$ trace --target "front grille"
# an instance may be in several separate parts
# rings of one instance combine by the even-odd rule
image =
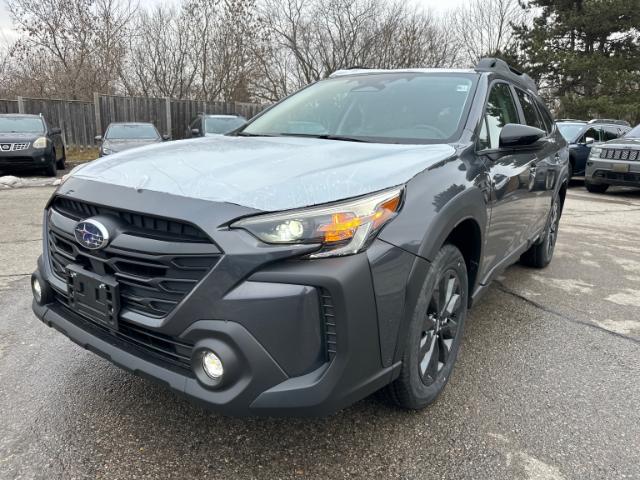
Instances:
[[[640,159],[640,150],[622,149],[603,149],[600,155],[600,158],[607,159],[636,161]]]
[[[138,252],[120,250],[111,247],[98,251],[90,251],[78,245],[74,238],[63,232],[50,229],[48,240],[52,268],[55,275],[66,283],[68,280],[66,266],[71,263],[80,265],[86,269],[101,275],[113,275],[120,285],[120,307],[151,317],[158,318],[167,316],[217,262],[220,255],[145,254]]]
[[[20,151],[28,149],[29,145],[29,143],[0,143],[0,151],[3,152]]]
[[[191,359],[193,344],[173,338],[121,320],[117,330],[112,329],[79,315],[68,307],[67,296],[57,293],[57,299],[64,309],[65,318],[84,330],[88,331],[97,337],[111,342],[115,340],[123,343],[129,348],[151,357],[171,366],[180,368],[181,373],[193,376],[191,368]]]
[[[325,345],[326,358],[329,362],[335,358],[337,351],[337,340],[336,319],[335,310],[331,294],[325,289],[319,289],[321,314],[324,323]]]
[[[186,223],[150,215],[136,213],[124,210],[92,204],[62,197],[56,197],[52,205],[54,209],[63,215],[76,221],[99,215],[107,215],[119,218],[133,234],[166,241],[190,242],[203,243],[212,243],[209,238],[201,229]]]

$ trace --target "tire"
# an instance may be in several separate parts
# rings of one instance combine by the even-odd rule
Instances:
[[[592,193],[596,193],[601,194],[605,193],[609,187],[609,185],[605,184],[594,184],[588,181],[585,181],[585,185],[587,190]]]
[[[65,150],[63,146],[62,155],[62,156],[57,162],[57,169],[62,170],[64,170],[66,167],[66,148]]]
[[[468,279],[465,261],[461,253],[455,246],[446,243],[438,253],[432,263],[421,287],[421,294],[414,311],[404,343],[401,371],[399,377],[385,389],[385,396],[392,402],[404,409],[419,410],[434,402],[443,390],[449,379],[460,347],[467,309],[468,293]]]
[[[48,165],[44,170],[45,176],[54,177],[56,177],[58,168],[57,167],[57,162],[56,158],[55,151],[53,151]]]
[[[533,245],[521,256],[520,261],[524,265],[535,268],[545,268],[552,260],[555,247],[562,210],[561,202],[558,194],[555,194],[545,229],[544,236],[541,241]]]

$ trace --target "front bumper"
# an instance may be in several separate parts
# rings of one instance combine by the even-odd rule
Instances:
[[[636,187],[640,186],[640,161],[613,160],[596,158],[597,159],[590,158],[587,163],[585,175],[585,180],[593,184],[603,184],[615,186],[627,186]]]
[[[228,232],[215,238],[224,253],[207,274],[170,314],[158,319],[122,310],[119,328],[113,330],[80,315],[65,303],[66,285],[52,269],[50,246],[45,242],[44,253],[38,263],[37,275],[54,294],[44,305],[32,305],[36,316],[83,347],[138,375],[153,379],[209,408],[230,415],[306,416],[330,414],[370,394],[392,381],[399,372],[396,345],[407,277],[417,257],[378,240],[364,253],[348,257],[307,261],[295,260],[286,252],[268,254],[256,251],[255,240],[243,231],[227,239]],[[226,383],[218,388],[212,387],[188,361],[200,348],[208,348],[218,353],[223,352],[235,367]],[[46,214],[44,223],[45,239],[49,228],[69,228],[58,214]],[[127,203],[125,193],[116,197]],[[125,240],[113,239],[112,246]],[[179,356],[184,362],[171,361]],[[255,242],[247,247],[243,241]]]
[[[50,149],[36,149],[30,148],[26,150],[11,152],[0,152],[0,169],[9,169],[13,170],[24,169],[30,169],[45,168],[50,160],[51,156]]]

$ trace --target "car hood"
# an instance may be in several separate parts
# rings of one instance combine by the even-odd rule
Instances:
[[[599,145],[600,147],[609,148],[613,148],[618,147],[623,148],[627,148],[631,147],[640,148],[640,138],[618,138],[604,143]]]
[[[102,147],[104,148],[108,148],[115,153],[134,148],[157,143],[161,141],[159,140],[104,140]]]
[[[405,183],[418,173],[454,154],[454,148],[449,145],[401,145],[362,143],[306,138],[282,137],[261,137],[257,138],[221,136],[173,142],[166,144],[149,146],[96,160],[75,172],[73,177],[137,189],[161,192],[177,195],[220,202],[227,202],[265,211],[283,210],[325,203],[369,193]]]
[[[40,137],[44,136],[44,133],[14,133],[2,132],[0,135],[0,143],[6,143],[23,142],[32,141]]]

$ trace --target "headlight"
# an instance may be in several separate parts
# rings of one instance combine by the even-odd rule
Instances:
[[[402,188],[395,188],[357,199],[325,206],[273,214],[259,215],[232,223],[231,228],[243,228],[267,244],[318,244],[322,248],[308,257],[315,258],[354,254],[365,248],[385,224],[396,216],[401,206]]]
[[[590,157],[599,158],[600,155],[602,151],[602,148],[600,147],[592,147],[590,153]]]
[[[33,148],[38,149],[43,149],[47,147],[48,139],[45,137],[38,137],[33,143]]]

